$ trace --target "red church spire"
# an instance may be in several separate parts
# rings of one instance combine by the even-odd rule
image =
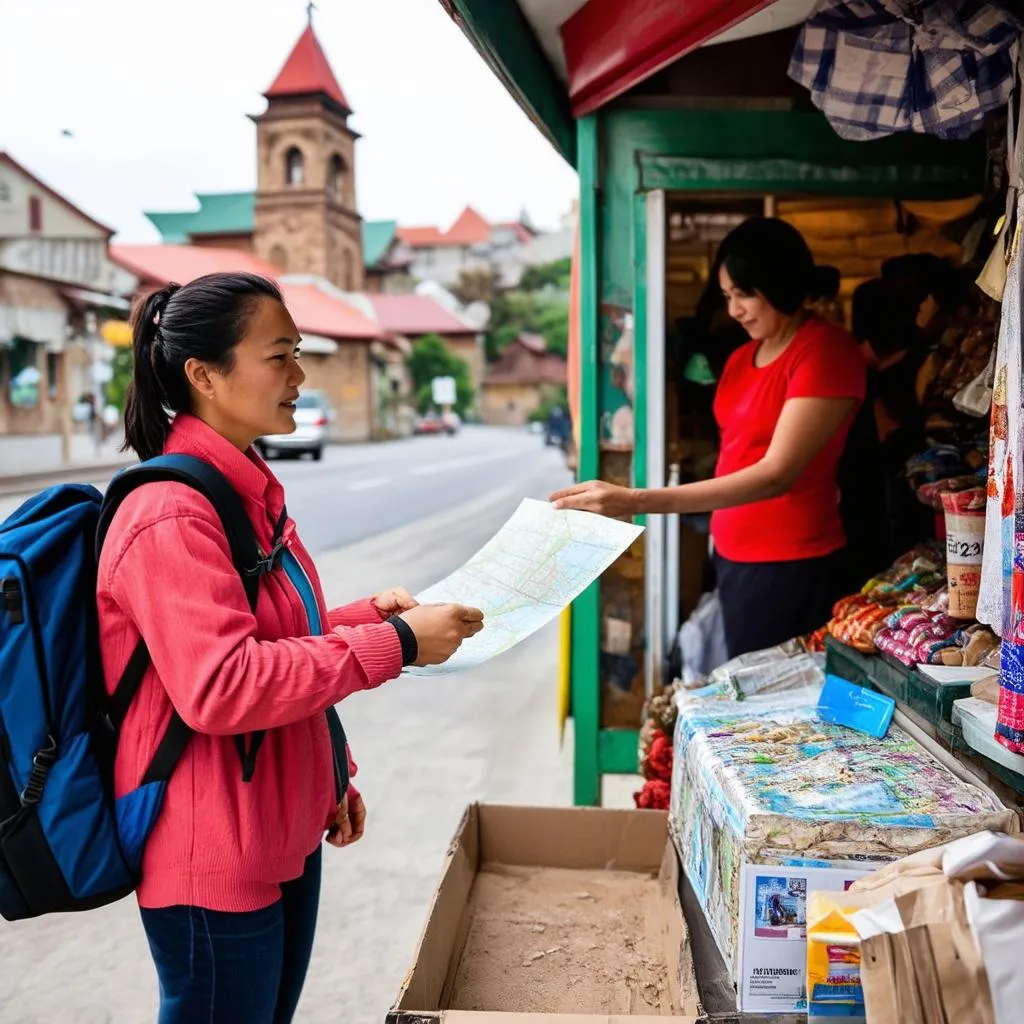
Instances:
[[[322,94],[350,113],[351,108],[331,68],[313,28],[312,21],[312,4],[310,4],[309,23],[273,83],[264,95],[268,100],[281,97]]]

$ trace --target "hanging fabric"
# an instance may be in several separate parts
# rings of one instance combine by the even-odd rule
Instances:
[[[1022,407],[1024,403],[1024,383],[1021,292],[1023,285],[1021,266],[1021,238],[1024,221],[1024,80],[1020,70],[1024,59],[1024,47],[1017,45],[1014,86],[1008,109],[1007,176],[1008,190],[1005,223],[1002,234],[977,282],[987,293],[1002,303],[1000,329],[996,352],[991,418],[985,551],[979,597],[978,619],[1008,641],[1012,635],[1012,578],[1015,553],[1017,492],[1024,492],[1024,429]],[[1017,679],[1015,651],[1005,657],[1010,676]]]
[[[1017,220],[1002,307],[1000,347],[1006,357],[1007,371],[1003,396],[1004,406],[998,411],[993,404],[993,438],[1005,433],[1001,455],[1004,468],[999,479],[999,513],[996,517],[991,484],[986,526],[986,548],[990,540],[997,542],[992,552],[999,552],[999,559],[990,558],[987,566],[983,564],[982,587],[988,586],[986,597],[992,598],[992,570],[998,560],[1000,579],[999,593],[1002,643],[999,699],[996,738],[1002,745],[1017,753],[1024,753],[1024,493],[1022,465],[1024,442],[1021,371],[1022,313],[1022,255],[1020,219],[1024,212],[1024,197],[1018,197]],[[999,523],[997,537],[992,523]]]
[[[1007,195],[1004,222],[1000,237],[989,257],[977,281],[978,286],[995,301],[1002,302],[1007,276],[1008,257],[1018,230],[1018,200],[1024,189],[1024,72],[1024,46],[1019,42],[1016,48],[1014,84],[1007,111],[1008,132],[1006,161],[1007,183]]]
[[[991,418],[985,550],[977,615],[980,622],[989,625],[999,636],[1009,639],[1012,633],[1011,608],[1011,580],[1013,567],[1016,503],[1016,493],[1022,482],[1021,441],[1023,435],[1021,406],[1022,388],[1020,285],[1020,256],[1018,245],[1013,252],[1002,307],[994,377]]]
[[[798,38],[789,69],[790,78],[810,89],[813,103],[822,110],[840,137],[860,142],[904,131],[932,134],[945,139],[965,139],[981,128],[986,114],[1006,104],[1012,90],[1014,71],[1014,46],[1024,28],[1024,15],[1018,0],[820,0]]]

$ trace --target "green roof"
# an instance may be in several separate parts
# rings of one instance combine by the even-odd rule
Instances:
[[[215,193],[197,194],[199,209],[193,212],[145,213],[148,218],[160,232],[164,243],[186,243],[193,236],[252,233],[254,226],[254,211],[255,195],[252,191],[237,193]]]
[[[397,221],[364,221],[362,225],[362,239],[364,263],[366,267],[375,267],[386,255],[396,237],[398,226]]]
[[[255,192],[237,193],[196,194],[200,204],[200,209],[196,216],[196,221],[192,228],[192,234],[238,234],[251,233],[254,229]]]
[[[164,243],[173,244],[188,243],[191,224],[197,215],[193,213],[169,212],[162,213],[156,212],[146,212],[146,216],[154,225],[160,233]]]
[[[248,234],[254,231],[255,192],[233,193],[200,193],[196,195],[200,208],[193,212],[149,212],[145,214],[161,234],[163,242],[167,244],[187,244],[193,237],[207,235]],[[397,234],[397,221],[375,221],[362,224],[364,264],[368,267],[374,267],[384,258]]]

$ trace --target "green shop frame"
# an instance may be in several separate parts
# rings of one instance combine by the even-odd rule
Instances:
[[[672,195],[731,197],[813,196],[909,199],[950,199],[976,194],[982,187],[985,166],[984,139],[955,144],[921,136],[896,136],[866,144],[841,141],[817,112],[768,109],[631,109],[627,105],[604,110],[576,122],[575,155],[579,175],[581,336],[580,439],[579,479],[597,478],[610,421],[628,399],[616,385],[603,345],[608,307],[630,310],[634,332],[633,483],[656,488],[667,484],[664,387],[666,367],[666,212]],[[571,700],[575,739],[574,798],[576,805],[600,804],[602,776],[637,772],[638,729],[601,727],[601,586],[599,581],[574,602],[571,624]],[[644,682],[647,695],[660,687],[662,667],[679,624],[676,573],[667,567],[678,564],[678,529],[672,518],[655,516],[646,521]]]

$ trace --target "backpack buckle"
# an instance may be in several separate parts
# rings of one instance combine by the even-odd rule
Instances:
[[[252,567],[244,571],[247,576],[260,576],[269,574],[279,567],[285,548],[284,539],[277,539],[270,553],[261,559]]]
[[[38,804],[41,798],[49,772],[57,759],[57,743],[52,735],[47,735],[47,746],[41,749],[34,755],[29,779],[21,796],[21,801],[24,806]]]

